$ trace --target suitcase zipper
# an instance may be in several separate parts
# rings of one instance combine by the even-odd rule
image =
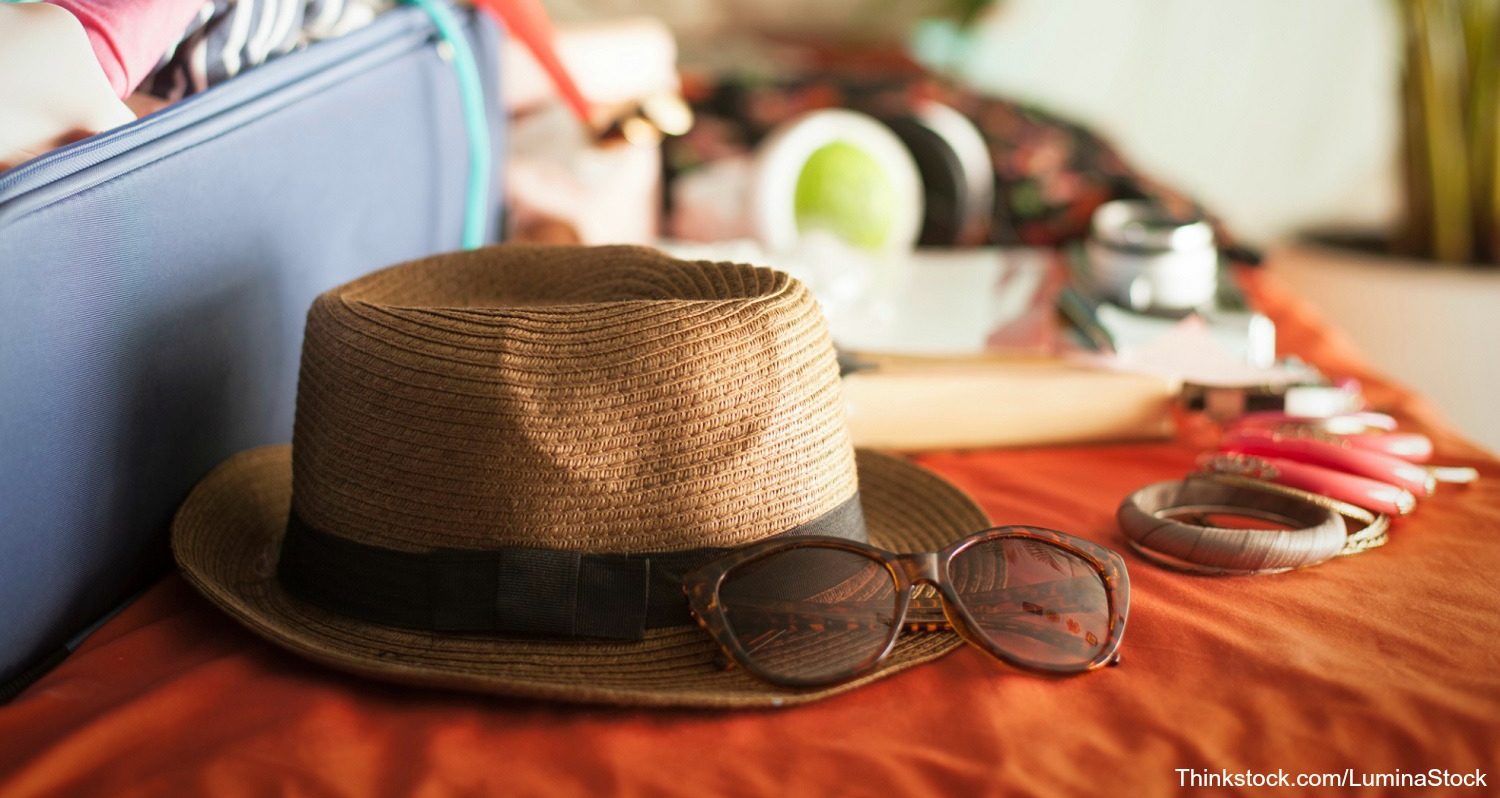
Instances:
[[[465,207],[460,246],[466,250],[476,249],[485,243],[489,202],[489,187],[492,181],[493,163],[490,134],[482,85],[476,60],[462,29],[462,24],[444,0],[404,0],[427,14],[442,41],[452,50],[445,59],[452,67],[457,81],[468,146],[468,169]]]
[[[106,168],[145,146],[266,98],[279,98],[286,104],[346,78],[420,48],[432,46],[438,32],[429,18],[418,8],[402,7],[387,12],[368,26],[342,37],[328,40],[249,71],[229,81],[179,101],[158,112],[43,155],[0,176],[0,224],[125,171]]]

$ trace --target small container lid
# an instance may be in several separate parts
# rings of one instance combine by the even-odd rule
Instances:
[[[1146,200],[1114,200],[1101,205],[1093,215],[1091,227],[1093,239],[1112,248],[1132,252],[1150,253],[1169,251],[1195,251],[1214,247],[1214,234],[1211,226],[1200,216],[1183,216],[1172,212],[1158,203]]]

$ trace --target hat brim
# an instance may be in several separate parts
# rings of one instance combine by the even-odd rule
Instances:
[[[525,638],[431,633],[380,626],[351,619],[295,599],[282,589],[274,574],[291,502],[291,448],[284,445],[248,450],[221,464],[193,490],[174,520],[171,535],[174,555],[187,580],[216,605],[268,640],[333,668],[389,681],[522,697],[621,705],[697,707],[762,707],[792,705],[826,697],[944,655],[962,644],[956,634],[946,631],[903,634],[877,671],[848,683],[812,690],[781,689],[738,670],[721,668],[716,644],[697,626],[648,631],[644,640],[631,642],[553,641]],[[860,495],[871,543],[893,551],[932,551],[990,524],[984,512],[956,487],[921,467],[892,456],[861,450],[857,454]]]

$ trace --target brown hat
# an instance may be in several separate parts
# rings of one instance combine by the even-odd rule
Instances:
[[[172,547],[186,578],[215,603],[265,638],[330,666],[388,680],[522,696],[635,705],[768,706],[813,700],[941,655],[960,642],[952,632],[904,634],[881,670],[857,682],[809,692],[776,687],[717,664],[715,643],[690,620],[677,575],[718,552],[774,535],[816,533],[863,539],[892,550],[933,550],[989,524],[982,511],[956,488],[906,460],[853,449],[846,431],[834,351],[816,302],[804,286],[781,272],[746,265],[679,261],[645,248],[498,247],[411,262],[372,274],[317,297],[307,317],[292,445],[249,450],[220,465],[195,488],[173,522]]]

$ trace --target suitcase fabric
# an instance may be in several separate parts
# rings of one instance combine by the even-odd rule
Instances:
[[[304,314],[315,294],[378,267],[460,246],[468,159],[456,78],[424,13],[400,7],[352,34],[279,59],[137,122],[53,152],[0,176],[0,608],[0,684],[38,664],[167,567],[166,529],[176,508],[193,484],[215,465],[238,450],[289,439]],[[498,100],[497,31],[484,17],[462,16],[484,79],[494,150],[498,154],[502,114]],[[498,190],[491,188],[491,241],[498,223]]]

